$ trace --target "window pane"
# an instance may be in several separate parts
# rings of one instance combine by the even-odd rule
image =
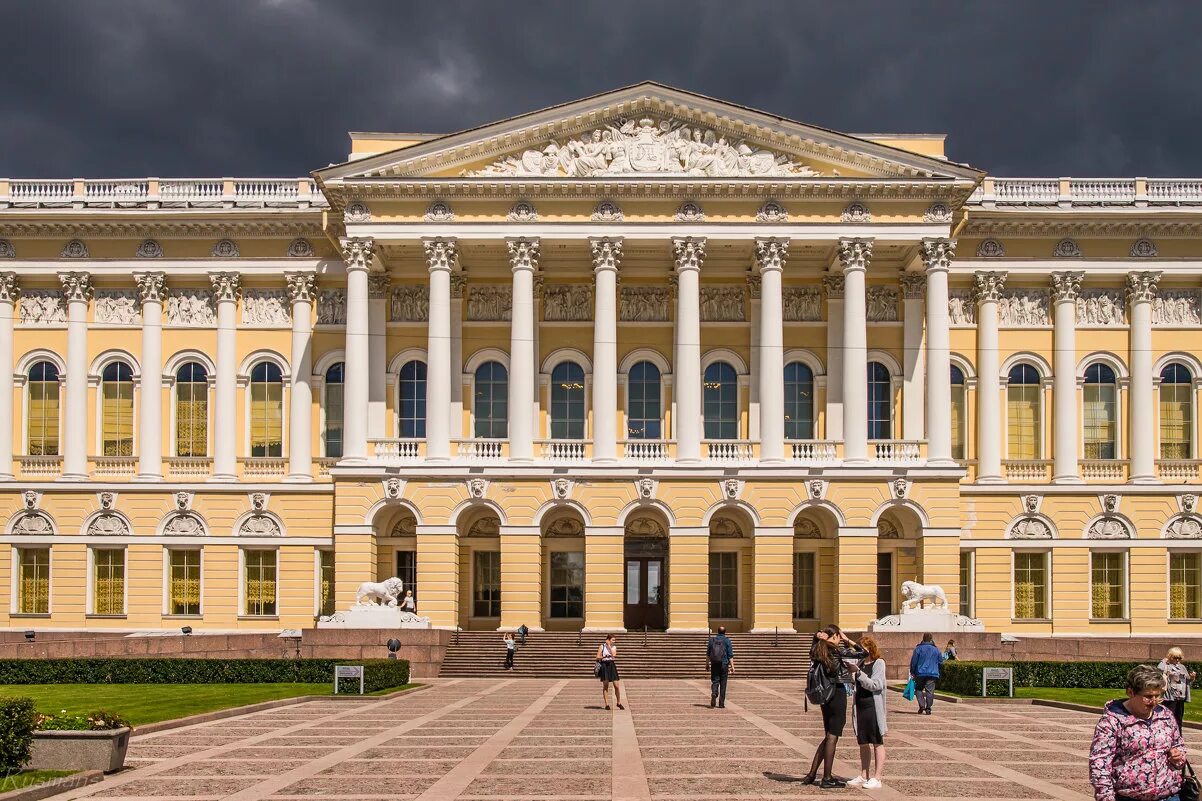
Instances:
[[[480,438],[504,438],[508,436],[508,413],[507,409],[508,379],[506,367],[497,362],[487,362],[476,369],[473,407],[474,421],[474,436]]]
[[[1124,553],[1095,553],[1091,555],[1092,570],[1091,616],[1096,619],[1123,619],[1125,596]]]
[[[959,614],[968,617],[973,617],[973,592],[974,588],[973,561],[973,553],[969,551],[960,552],[959,575]]]
[[[811,552],[804,553],[794,553],[794,589],[793,618],[798,619],[816,619],[815,600],[816,593],[815,580],[815,554]]]
[[[172,615],[201,615],[201,594],[200,590],[201,576],[201,552],[197,549],[169,551],[169,593],[168,612]]]
[[[177,372],[175,422],[176,420],[176,455],[183,457],[206,457],[208,441],[208,395],[207,372],[202,365],[195,363],[184,364]]]
[[[125,573],[125,549],[93,549],[93,603],[95,615],[124,615]]]
[[[708,439],[738,439],[738,401],[737,376],[733,367],[725,362],[715,362],[706,368],[703,379],[703,397],[704,437]]]
[[[711,552],[709,556],[710,580],[709,617],[714,618],[738,618],[738,554],[734,552]]]
[[[269,363],[260,363],[252,370],[251,393],[251,457],[282,457],[283,397],[282,374],[276,365]]]
[[[1193,457],[1192,440],[1192,422],[1193,390],[1191,377],[1184,367],[1174,364],[1167,367],[1162,371],[1160,391],[1160,459],[1189,459]]]
[[[475,617],[499,617],[501,612],[500,551],[474,551],[473,613]]]
[[[116,362],[108,365],[103,371],[101,385],[102,419],[102,455],[107,456],[133,456],[133,391],[132,372],[128,365],[121,362]]]
[[[634,365],[628,376],[628,395],[627,438],[632,439],[662,439],[661,418],[661,377],[659,369],[651,362],[643,361]]]
[[[398,413],[398,431],[400,437],[421,439],[426,437],[427,367],[425,362],[414,360],[403,365],[400,374],[400,391]]]
[[[957,367],[953,365],[951,369],[951,427],[952,457],[956,459],[966,459],[967,421],[966,387],[962,371]]]
[[[584,601],[584,552],[551,552],[550,557],[551,576],[550,613],[551,618],[582,618]]]
[[[1014,558],[1014,618],[1019,619],[1047,619],[1047,553],[1015,553]]]
[[[553,369],[551,377],[551,439],[583,439],[585,435],[585,377],[583,369],[575,362],[562,362]]]
[[[29,374],[28,395],[28,455],[59,455],[59,416],[60,394],[59,374],[57,368],[49,362],[39,362],[32,367]]]
[[[1018,385],[1010,384],[1007,389],[1008,459],[1041,459],[1040,390],[1039,385],[1022,384]]]
[[[417,583],[417,551],[396,551],[396,570],[395,575],[403,581],[402,599],[405,591],[413,590],[415,604],[419,603]]]
[[[640,583],[641,579],[641,568],[642,562],[635,560],[628,560],[626,571],[626,604],[632,605],[640,603],[641,593]]]
[[[1170,553],[1169,616],[1172,620],[1202,618],[1202,553]]]
[[[812,370],[804,363],[793,362],[785,366],[784,385],[785,407],[785,439],[798,439],[802,440],[814,438],[814,383]]]
[[[327,370],[324,381],[325,403],[325,429],[324,436],[326,457],[339,458],[343,455],[344,395],[344,363],[337,363]]]
[[[248,550],[244,552],[245,564],[245,614],[272,616],[277,614],[276,552],[269,550]]]
[[[867,377],[868,381],[868,439],[884,440],[892,438],[892,394],[891,379],[887,368],[876,362],[868,363]]]
[[[893,560],[893,552],[879,552],[877,556],[876,597],[877,618],[884,618],[894,613]]]
[[[50,550],[46,548],[23,548],[18,551],[18,590],[17,609],[20,614],[49,614],[50,562]]]
[[[319,615],[332,615],[335,610],[335,553],[331,550],[320,550],[319,555]]]
[[[1086,459],[1116,459],[1117,427],[1116,387],[1113,371],[1105,365],[1095,364],[1087,368],[1083,393],[1084,429],[1084,455]]]

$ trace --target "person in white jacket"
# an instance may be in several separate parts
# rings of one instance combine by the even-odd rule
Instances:
[[[864,636],[859,644],[869,654],[863,663],[853,671],[856,683],[854,703],[854,725],[860,750],[861,774],[848,782],[848,786],[858,786],[867,789],[878,789],[882,787],[882,777],[886,756],[884,736],[887,731],[885,698],[886,680],[886,663],[881,657],[879,647],[872,637]]]

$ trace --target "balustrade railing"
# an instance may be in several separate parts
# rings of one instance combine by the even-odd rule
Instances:
[[[587,455],[587,442],[583,440],[561,440],[552,439],[537,441],[541,459],[556,461],[577,461],[584,460]]]
[[[1009,481],[1031,483],[1045,483],[1050,480],[1053,462],[1049,460],[1004,460],[1003,465],[1005,476]]]
[[[788,442],[791,458],[798,461],[817,462],[832,462],[837,460],[837,442],[828,440],[794,440]]]
[[[213,460],[209,457],[167,457],[168,472],[172,478],[187,478],[206,477],[211,473]]]
[[[622,441],[624,459],[635,461],[661,461],[671,458],[671,444],[670,440],[654,439],[632,439]]]
[[[703,445],[708,459],[716,461],[730,461],[744,462],[753,460],[755,456],[754,445],[748,440],[704,440]]]
[[[1147,196],[1149,202],[1180,205],[1202,203],[1202,179],[1155,179],[1149,178],[1147,182]]]
[[[995,202],[1009,204],[1055,204],[1059,197],[1059,181],[1054,178],[999,178],[994,180],[994,192]]]
[[[282,477],[287,473],[288,459],[281,457],[245,457],[238,460],[242,467],[243,477],[247,479],[256,479]]]
[[[1135,203],[1136,197],[1136,179],[1102,179],[1070,179],[1069,184],[1071,201],[1075,204],[1094,205]]]
[[[316,466],[317,478],[329,478],[331,475],[331,470],[340,459],[336,457],[317,457],[314,460]]]
[[[922,442],[917,440],[873,440],[868,443],[874,459],[878,461],[905,462],[919,462],[922,458]]]
[[[988,178],[967,200],[970,205],[983,204],[987,206],[1095,206],[1202,205],[1202,178],[1067,178]]]
[[[1156,460],[1156,468],[1158,477],[1165,481],[1182,483],[1198,480],[1202,464],[1202,460]]]
[[[23,455],[17,457],[20,471],[23,476],[30,477],[44,477],[61,475],[63,467],[63,456]]]
[[[1127,477],[1128,461],[1124,460],[1113,459],[1111,460],[1079,460],[1079,466],[1082,478],[1088,481],[1125,481]]]
[[[39,207],[83,207],[136,208],[211,206],[237,207],[278,205],[282,206],[329,205],[317,189],[315,181],[308,178],[195,178],[173,179],[140,178],[118,179],[0,179],[0,207],[11,205]]]
[[[418,438],[395,438],[391,439],[369,439],[369,445],[375,458],[386,461],[401,461],[421,459],[424,455],[425,440]]]
[[[136,474],[138,465],[138,457],[132,456],[92,456],[90,459],[93,475],[104,477],[128,477]]]
[[[475,439],[456,440],[457,446],[457,452],[460,457],[478,460],[491,460],[504,458],[507,454],[508,448],[508,440],[500,439],[475,438]]]

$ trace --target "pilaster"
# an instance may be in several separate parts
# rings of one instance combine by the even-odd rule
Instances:
[[[162,481],[162,444],[163,440],[162,419],[163,394],[162,389],[163,362],[162,349],[162,328],[163,304],[167,296],[167,285],[165,272],[135,273],[142,311],[141,380],[139,414],[139,468],[136,481]]]

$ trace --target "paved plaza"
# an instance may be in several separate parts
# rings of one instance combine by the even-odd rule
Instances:
[[[437,680],[431,688],[389,700],[317,700],[210,723],[134,737],[128,758],[132,769],[59,798],[151,799],[417,799],[421,801],[549,799],[711,799],[834,796],[892,799],[1053,799],[1091,801],[1085,760],[1096,715],[1025,705],[936,704],[935,716],[921,717],[895,693],[890,694],[889,762],[884,790],[824,790],[799,784],[821,732],[819,711],[802,712],[802,682],[735,680],[725,711],[708,708],[708,682],[681,680],[631,680],[627,711],[607,712],[601,707],[599,685],[591,680],[510,680]],[[840,746],[838,772],[851,776],[856,753],[850,726]],[[1202,737],[1190,731],[1190,746],[1202,747]]]

